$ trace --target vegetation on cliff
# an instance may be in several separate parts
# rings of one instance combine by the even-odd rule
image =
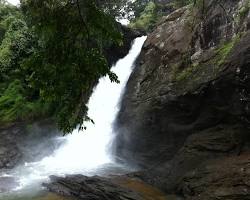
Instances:
[[[158,17],[157,14],[157,5],[152,1],[150,1],[146,6],[143,11],[139,14],[139,16],[134,19],[130,24],[130,27],[136,28],[148,31],[152,30],[153,27],[156,22]]]
[[[32,88],[28,81],[31,71],[22,65],[22,61],[32,55],[37,45],[36,37],[31,28],[28,28],[23,16],[19,9],[6,3],[1,1],[0,4],[0,29],[1,33],[0,42],[0,109],[0,125],[15,121],[27,119],[31,119],[38,116],[42,117],[41,113],[45,112],[44,105],[39,97],[38,90]]]
[[[149,32],[153,31],[157,23],[161,18],[161,17],[165,16],[169,14],[173,11],[186,5],[200,3],[200,1],[192,0],[175,0],[169,1],[149,0],[138,0],[133,2],[131,6],[132,6],[134,14],[129,25],[130,27],[140,29]]]

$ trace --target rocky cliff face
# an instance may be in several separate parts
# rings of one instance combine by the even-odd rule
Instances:
[[[143,31],[139,30],[134,30],[125,26],[124,26],[119,23],[117,23],[118,28],[122,34],[123,36],[123,42],[122,40],[123,45],[121,46],[120,46],[113,44],[104,48],[104,54],[111,68],[117,61],[118,60],[126,56],[128,53],[131,47],[132,41],[137,37],[141,36],[145,34]]]
[[[124,159],[150,169],[139,175],[147,181],[157,185],[168,192],[176,192],[187,198],[194,199],[250,199],[250,184],[239,177],[245,176],[250,178],[249,165],[250,139],[249,127],[250,49],[250,2],[246,0],[237,1],[233,0],[206,0],[197,2],[195,6],[188,6],[180,9],[163,18],[152,33],[148,37],[133,73],[129,80],[116,125],[118,134],[115,146],[117,155]],[[220,169],[221,164],[227,171],[216,178],[216,170]],[[218,186],[222,191],[212,195],[206,195]],[[241,180],[240,189],[234,190],[234,184],[239,182],[236,176]],[[194,182],[200,183],[210,180],[209,184],[194,185]],[[232,163],[233,166],[227,168],[225,163]],[[242,173],[236,168],[243,168]]]
[[[9,127],[0,128],[0,138],[1,136],[0,145],[0,172],[3,170],[10,169],[14,167],[19,164],[26,162],[36,161],[50,154],[56,148],[61,144],[54,140],[55,136],[61,134],[54,124],[51,120],[44,120],[30,124],[22,123],[18,123]]]

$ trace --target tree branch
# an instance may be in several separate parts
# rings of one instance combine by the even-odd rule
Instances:
[[[88,27],[82,15],[81,9],[80,5],[79,0],[76,1],[79,15],[82,22],[82,24],[86,30],[87,34],[87,46],[89,46],[90,35],[90,31],[89,33]]]

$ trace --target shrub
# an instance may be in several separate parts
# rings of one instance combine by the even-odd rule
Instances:
[[[148,3],[144,10],[140,15],[138,18],[133,19],[129,26],[133,28],[141,29],[147,31],[151,31],[154,26],[154,25],[156,22],[158,17],[157,16],[157,7],[155,3],[151,1],[151,2]]]

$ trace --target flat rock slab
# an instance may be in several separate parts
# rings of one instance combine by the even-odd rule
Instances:
[[[96,176],[94,177],[88,177],[81,175],[70,175],[65,177],[61,177],[51,176],[51,183],[44,183],[43,185],[50,191],[58,194],[64,196],[74,197],[78,199],[91,200],[140,200],[145,199],[141,195],[133,191],[119,185],[111,181],[110,179]]]

